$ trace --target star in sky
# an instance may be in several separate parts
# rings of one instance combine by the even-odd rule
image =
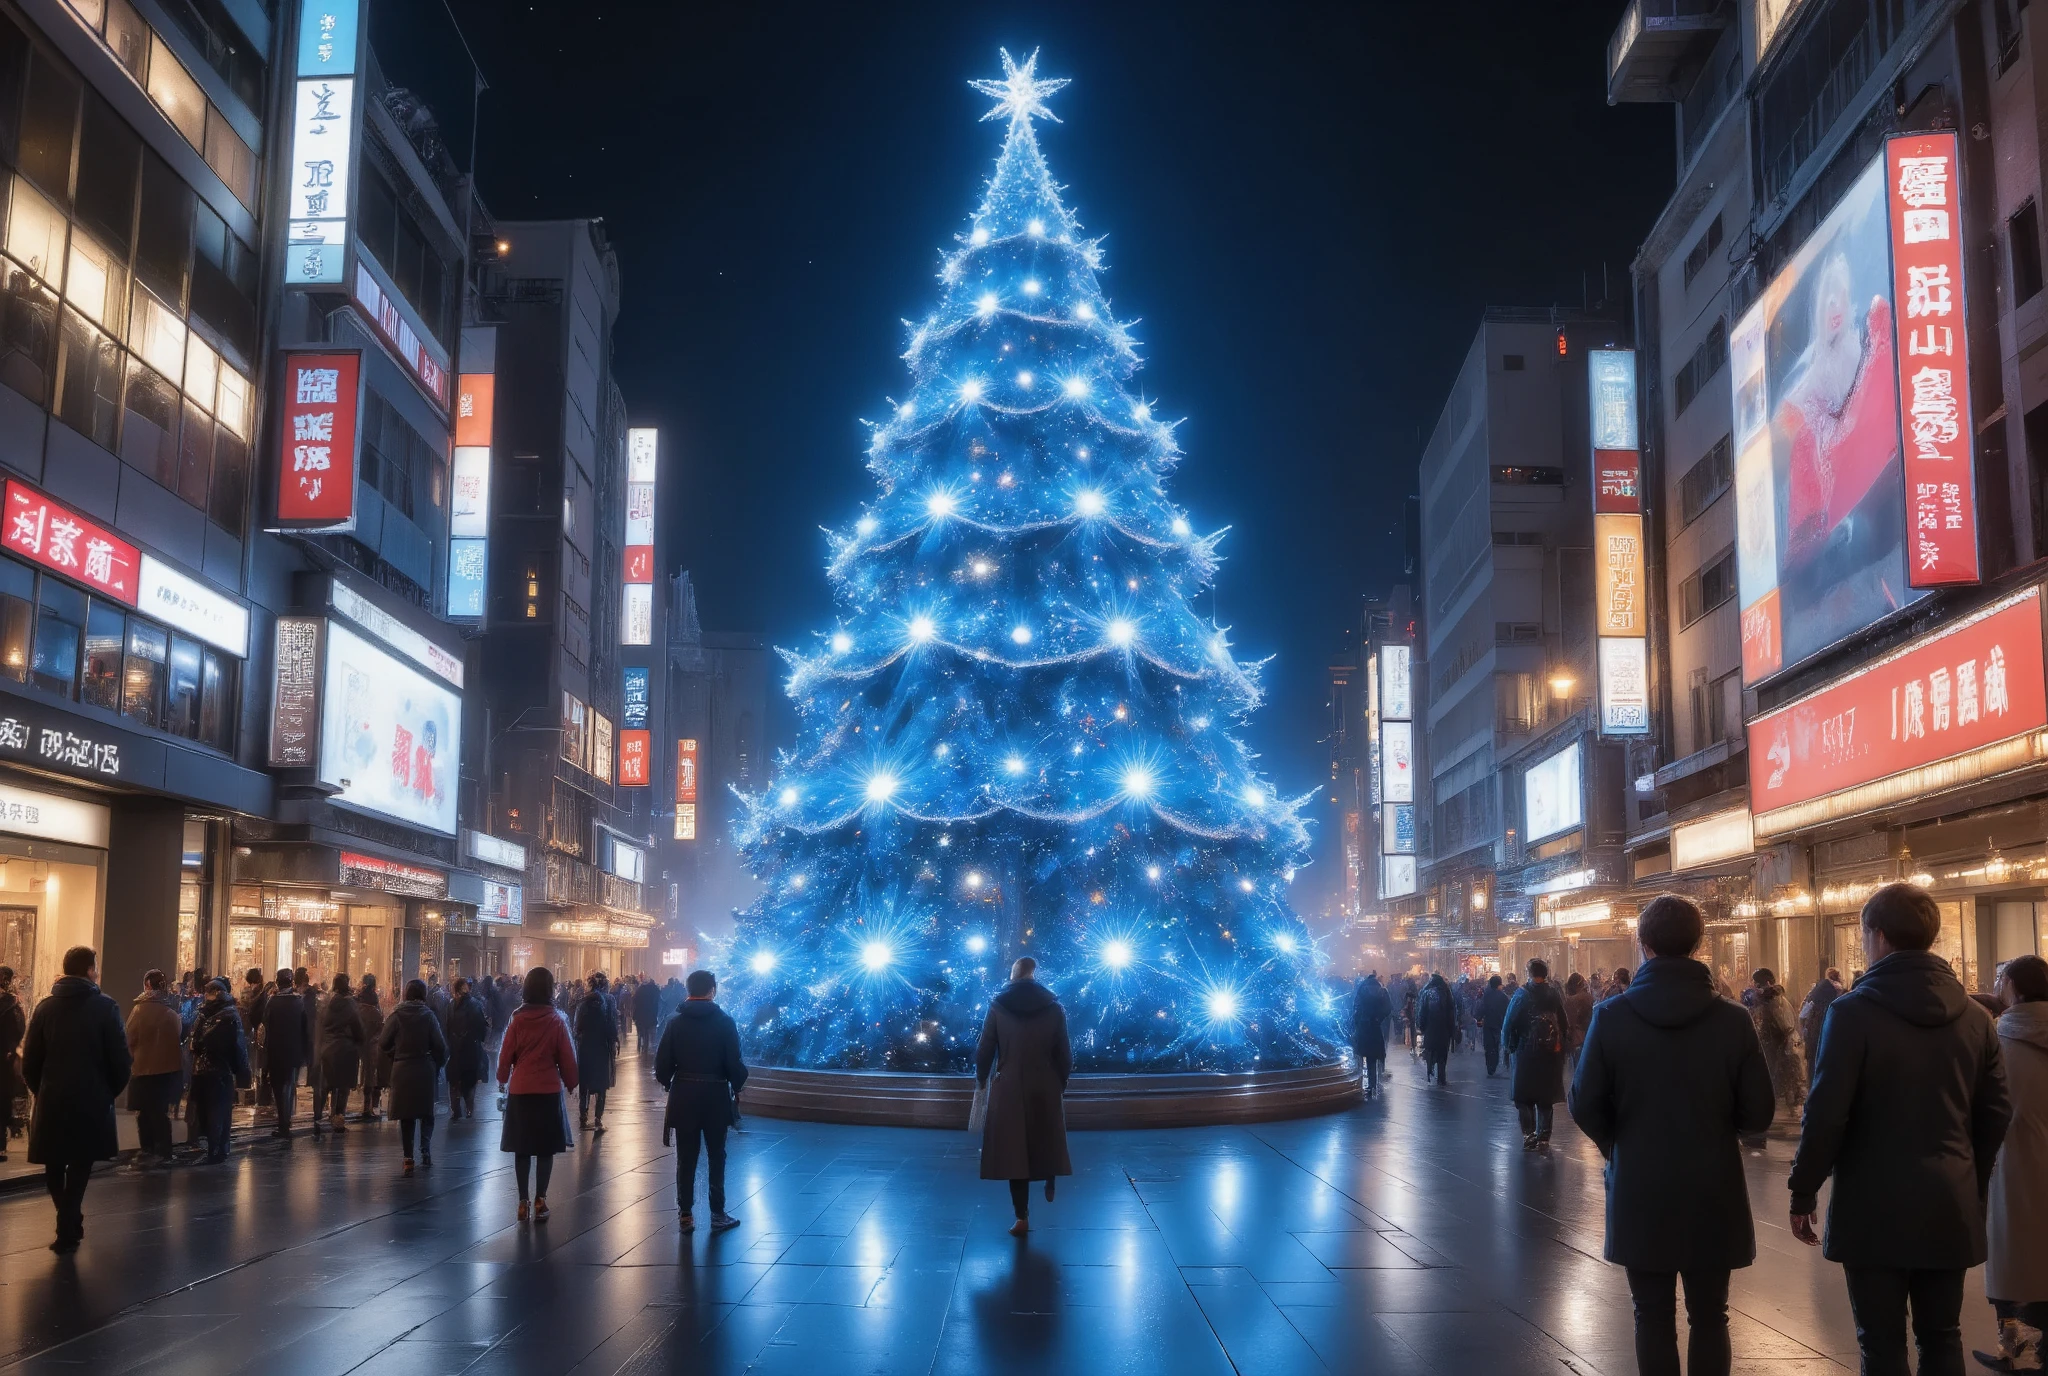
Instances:
[[[1034,50],[1020,68],[1005,49],[999,49],[1005,72],[1004,80],[973,80],[969,84],[979,92],[997,99],[998,104],[982,117],[984,121],[1006,115],[1012,123],[1039,116],[1061,123],[1044,104],[1044,97],[1070,84],[1070,79],[1037,79],[1034,72],[1039,50]]]

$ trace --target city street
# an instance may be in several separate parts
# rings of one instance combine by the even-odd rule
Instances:
[[[0,1199],[0,1358],[4,1371],[339,1376],[343,1373],[792,1372],[876,1373],[1087,1372],[1633,1372],[1630,1311],[1621,1274],[1602,1263],[1599,1159],[1563,1117],[1549,1157],[1523,1154],[1504,1078],[1488,1082],[1475,1054],[1454,1056],[1449,1090],[1421,1085],[1418,1065],[1398,1051],[1386,1100],[1339,1116],[1242,1128],[1076,1134],[1075,1169],[1050,1206],[1034,1191],[1034,1231],[1014,1241],[1004,1188],[976,1179],[976,1142],[965,1133],[820,1126],[751,1119],[733,1142],[730,1177],[737,1231],[679,1235],[655,1092],[628,1057],[605,1134],[558,1161],[546,1225],[515,1224],[512,1177],[492,1123],[440,1124],[434,1170],[400,1180],[395,1127],[382,1125],[286,1150],[267,1143],[221,1169],[96,1177],[87,1200],[87,1241],[73,1259],[51,1255],[49,1204],[39,1192]],[[1855,1369],[1853,1336],[1839,1270],[1793,1240],[1782,1224],[1791,1138],[1781,1130],[1749,1170],[1761,1255],[1733,1286],[1736,1371],[1781,1376]],[[1964,1310],[1967,1347],[1993,1341],[1976,1272]]]

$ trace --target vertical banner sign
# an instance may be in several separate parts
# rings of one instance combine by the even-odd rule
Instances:
[[[1647,598],[1649,573],[1641,512],[1636,363],[1634,350],[1597,350],[1588,352],[1589,414],[1594,482],[1597,670],[1601,733],[1609,735],[1644,735],[1650,730],[1647,685]]]
[[[326,622],[313,617],[280,617],[274,626],[275,674],[269,752],[269,765],[280,768],[310,768],[316,764],[319,740],[322,643]]]
[[[676,776],[676,813],[675,840],[695,840],[697,831],[697,782],[698,740],[689,738],[678,740]]]
[[[300,0],[298,11],[298,46],[289,157],[284,178],[289,194],[284,280],[287,286],[335,286],[344,282],[352,205],[352,178],[357,130],[357,59],[360,0]]]
[[[1913,588],[1975,583],[1980,579],[1961,244],[1958,136],[1950,131],[1896,136],[1886,140],[1886,157],[1894,294],[1901,345],[1897,352],[1909,537],[1908,582]]]
[[[278,518],[280,525],[346,527],[353,523],[358,450],[360,352],[285,353],[284,376],[279,408],[280,428],[278,491]]]
[[[628,460],[624,544],[622,645],[649,645],[652,641],[652,597],[658,432],[651,427],[629,428],[627,438]]]
[[[483,326],[463,329],[461,366],[454,405],[454,440],[451,493],[448,589],[448,616],[452,619],[483,619],[484,611],[490,512],[490,487],[495,385],[495,327]]]
[[[627,666],[623,670],[621,729],[619,733],[619,756],[618,785],[629,787],[647,786],[651,783],[650,669],[643,666]]]

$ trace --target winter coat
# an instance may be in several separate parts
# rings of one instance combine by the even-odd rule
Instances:
[[[146,991],[133,1001],[125,1026],[125,1038],[131,1055],[131,1073],[135,1076],[158,1075],[183,1071],[184,1063],[180,1037],[182,1022],[177,1001],[168,991]]]
[[[1767,1129],[1777,1105],[1751,1020],[1738,1006],[1719,998],[1707,966],[1691,959],[1663,957],[1645,962],[1631,987],[1593,1012],[1569,1099],[1569,1113],[1606,1158],[1606,1260],[1623,1266],[1658,1272],[1735,1269],[1754,1262],[1755,1240],[1739,1137]]]
[[[1592,1018],[1595,1002],[1591,991],[1582,987],[1579,993],[1564,993],[1563,998],[1567,1027],[1567,1051],[1577,1051],[1583,1046]]]
[[[189,1040],[195,1078],[208,1075],[246,1087],[251,1077],[249,1051],[239,1006],[231,1000],[223,999],[217,1003],[210,1000],[202,1003]]]
[[[333,995],[320,1012],[317,1054],[322,1085],[329,1089],[353,1089],[358,1083],[365,1038],[361,1015],[357,1001],[350,995]]]
[[[1800,1007],[1798,1017],[1801,1034],[1810,1057],[1818,1047],[1826,1014],[1833,1001],[1843,992],[1840,986],[1823,976],[1815,984]]]
[[[1449,986],[1439,976],[1433,976],[1417,998],[1414,1015],[1415,1026],[1422,1039],[1426,1058],[1433,1058],[1447,1052],[1456,1029],[1456,1015]]]
[[[592,1095],[610,1090],[614,1082],[614,1062],[619,1048],[619,1029],[615,1005],[607,993],[592,991],[577,1005],[574,1016],[578,1084],[581,1089]]]
[[[366,1090],[383,1088],[387,1084],[382,1057],[372,1052],[381,1045],[381,1036],[386,1017],[373,994],[357,996],[358,1009],[363,1031],[362,1085]]]
[[[488,1059],[486,1047],[490,1032],[490,1022],[484,1002],[473,991],[451,1002],[446,1028],[446,1041],[448,1049],[447,1074],[450,1082],[460,1092],[466,1092],[488,1077]]]
[[[0,1126],[11,1118],[13,1101],[26,1093],[26,1085],[21,1076],[20,1047],[27,1028],[27,1014],[17,996],[11,993],[0,994]]]
[[[1012,982],[991,1002],[976,1052],[976,1079],[988,1089],[979,1174],[985,1180],[1043,1179],[1072,1174],[1061,1100],[1073,1066],[1065,1014],[1052,992],[1029,978]]]
[[[49,996],[37,1005],[28,1026],[22,1064],[25,1083],[35,1097],[26,1157],[31,1164],[69,1163],[112,1158],[119,1150],[114,1103],[130,1076],[132,1063],[118,1006],[93,983],[82,976],[65,976],[56,981]]]
[[[523,1005],[511,1019],[498,1057],[497,1080],[513,1094],[548,1094],[578,1087],[577,1056],[565,1018],[549,1005]]]
[[[1751,1010],[1760,1042],[1767,1047],[1780,1048],[1790,1045],[1796,1032],[1796,1024],[1789,997],[1781,986],[1758,987]]]
[[[1510,1003],[1504,1030],[1504,1046],[1513,1056],[1511,1096],[1516,1103],[1553,1104],[1566,1102],[1564,1076],[1566,1067],[1567,1019],[1562,993],[1552,981],[1531,981],[1519,988]]]
[[[1359,1060],[1383,1060],[1386,1056],[1386,1025],[1392,1014],[1391,998],[1375,977],[1368,976],[1358,984],[1354,999],[1352,1041]]]
[[[1821,1182],[1833,1175],[1824,1256],[1843,1265],[1908,1269],[1965,1269],[1986,1260],[1984,1201],[1996,1156],[2012,1113],[1994,1023],[1971,1000],[1945,961],[1927,951],[1897,951],[1873,963],[1855,987],[1834,1000],[1828,1011],[1789,1183],[1793,1214],[1813,1214]]]
[[[1489,986],[1481,996],[1476,1019],[1487,1039],[1496,1042],[1500,1039],[1509,1010],[1510,1000],[1503,990]]]
[[[737,1121],[735,1101],[748,1076],[734,1020],[709,999],[688,1000],[666,1026],[656,1054],[654,1076],[668,1094],[664,1127],[688,1136],[702,1127],[728,1125]]]
[[[662,998],[660,986],[649,980],[640,984],[633,994],[632,1014],[634,1022],[644,1032],[651,1032],[659,1016]]]
[[[296,991],[278,990],[269,999],[264,1012],[263,1037],[267,1074],[280,1081],[307,1063],[309,1050],[306,1039],[306,1015],[303,1001]]]
[[[2006,1010],[1996,1023],[2012,1109],[2011,1121],[1998,1153],[1989,1188],[1987,1214],[1988,1255],[1983,1281],[1986,1297],[2026,1304],[2048,1299],[2048,1002],[2025,1002]]]
[[[449,1046],[440,1025],[422,1001],[405,1000],[382,1022],[375,1059],[383,1066],[382,1081],[388,1088],[387,1114],[394,1119],[430,1119],[434,1116],[440,1070],[449,1062]]]
[[[426,1006],[445,1027],[446,1017],[451,1004],[451,999],[447,990],[437,983],[430,987],[426,1000]]]

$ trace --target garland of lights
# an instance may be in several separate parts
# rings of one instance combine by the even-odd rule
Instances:
[[[881,492],[848,531],[827,531],[838,621],[811,653],[783,651],[800,720],[799,747],[778,758],[776,783],[745,802],[736,838],[766,893],[738,917],[726,994],[754,1059],[782,1065],[931,1071],[968,1069],[980,1023],[1013,955],[1030,953],[1067,1010],[1079,1068],[1158,1071],[1296,1067],[1331,1055],[1338,987],[1285,893],[1306,851],[1305,802],[1272,789],[1235,732],[1260,703],[1259,662],[1239,663],[1224,630],[1197,618],[1190,600],[1213,580],[1223,531],[1199,536],[1160,483],[1181,456],[1170,425],[1124,388],[1140,366],[1134,339],[1098,289],[1102,254],[1061,201],[1032,131],[1058,81],[1003,53],[1004,79],[972,84],[995,99],[1008,134],[971,228],[940,262],[941,304],[910,332],[911,395],[872,428],[867,461]]]

